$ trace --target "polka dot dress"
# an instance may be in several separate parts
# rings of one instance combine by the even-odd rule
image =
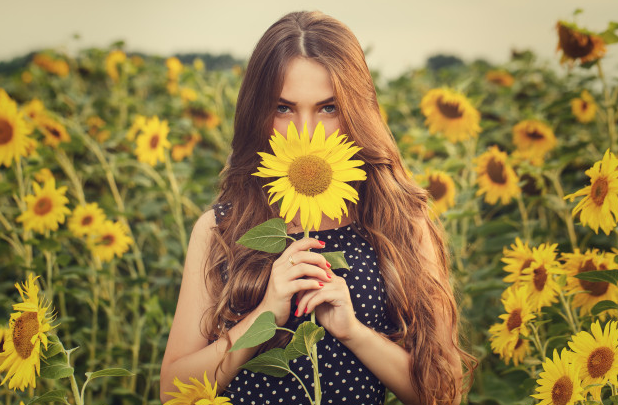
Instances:
[[[370,244],[349,226],[314,232],[310,232],[310,236],[326,242],[326,246],[319,252],[343,251],[351,270],[335,269],[334,274],[345,278],[357,319],[373,329],[387,335],[398,328],[390,321],[386,313],[385,302],[385,291],[378,267],[375,253]],[[362,405],[384,404],[385,388],[369,369],[365,367],[351,351],[326,331],[325,337],[317,344],[323,404],[337,404],[346,403]],[[242,369],[228,386],[225,394],[235,404],[310,404],[302,387],[294,376],[289,374],[282,378],[274,377]],[[313,397],[313,372],[309,357],[302,357],[290,362],[290,368],[301,379]],[[310,320],[310,313],[296,320],[294,314],[296,307],[292,304],[290,319],[285,326],[295,331],[299,323]],[[228,204],[213,206],[218,223],[232,205]],[[289,235],[297,239],[302,238],[303,232]]]

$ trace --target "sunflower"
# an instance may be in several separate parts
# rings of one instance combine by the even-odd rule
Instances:
[[[519,237],[517,237],[514,244],[510,245],[510,250],[505,247],[503,249],[503,258],[500,260],[505,263],[504,270],[509,273],[503,280],[510,283],[514,283],[514,286],[518,286],[522,272],[530,266],[534,260],[532,252],[527,241],[524,245]]]
[[[602,160],[595,163],[592,168],[589,169],[584,173],[591,178],[591,185],[577,191],[564,197],[573,201],[575,197],[586,196],[576,206],[572,212],[573,216],[580,214],[580,220],[583,226],[589,225],[597,234],[599,226],[608,236],[615,227],[618,217],[618,172],[616,169],[618,166],[618,159],[607,149]]]
[[[53,147],[57,147],[61,142],[70,142],[70,137],[64,126],[59,122],[46,116],[44,117],[40,117],[37,121],[37,128],[45,135],[44,142],[45,144]]]
[[[21,75],[21,79],[23,83],[28,84],[32,82],[33,78],[32,74],[28,71],[24,71]]]
[[[67,62],[61,59],[54,59],[48,55],[42,54],[36,54],[33,59],[33,63],[38,66],[50,73],[63,77],[67,76],[69,73],[69,66]]]
[[[115,222],[105,220],[98,228],[91,238],[88,240],[88,244],[94,255],[104,262],[110,262],[115,255],[121,257],[128,249],[129,245],[134,242],[128,234],[127,226],[119,221]]]
[[[107,73],[114,82],[118,82],[119,78],[118,65],[122,63],[126,60],[126,54],[119,50],[114,50],[106,56],[105,63]]]
[[[22,110],[26,116],[30,118],[33,122],[37,122],[40,118],[46,116],[46,110],[44,104],[40,100],[35,98],[27,103],[22,107]]]
[[[9,380],[9,389],[18,389],[22,391],[29,386],[36,388],[35,376],[40,374],[41,342],[47,350],[48,341],[46,333],[51,329],[51,317],[47,314],[49,306],[38,299],[39,288],[35,283],[36,277],[30,274],[27,281],[20,287],[19,282],[15,284],[24,302],[13,305],[14,311],[19,311],[12,314],[9,323],[9,331],[4,342],[4,358],[0,366],[0,372],[7,372],[2,384]]]
[[[594,99],[591,95],[587,90],[583,90],[581,94],[580,98],[575,98],[571,100],[571,106],[572,112],[580,123],[586,123],[591,122],[595,118],[597,106]]]
[[[486,80],[490,82],[498,85],[504,87],[510,87],[514,84],[514,79],[512,75],[505,71],[499,70],[494,70],[487,72],[486,77],[485,75]]]
[[[323,124],[319,121],[311,140],[305,124],[303,131],[299,134],[293,122],[289,123],[286,137],[275,131],[269,142],[275,155],[259,152],[264,167],[258,167],[258,172],[251,174],[260,177],[280,177],[267,185],[271,187],[269,191],[269,203],[274,203],[283,198],[280,214],[288,224],[300,209],[301,224],[304,230],[319,229],[323,213],[330,218],[341,220],[342,212],[348,213],[344,199],[354,202],[358,201],[358,192],[345,182],[366,180],[366,173],[357,167],[363,165],[362,160],[348,160],[362,148],[353,145],[353,141],[346,143],[347,136],[338,134],[338,130],[326,138]]]
[[[567,349],[563,349],[559,357],[558,352],[555,348],[553,354],[553,360],[547,357],[542,365],[544,370],[538,375],[542,378],[537,379],[538,386],[535,390],[539,393],[530,395],[541,400],[537,405],[574,405],[576,401],[582,401],[586,399],[582,396],[583,390],[579,376],[580,367],[570,361],[572,354]]]
[[[6,353],[4,349],[4,345],[6,340],[7,340],[10,330],[10,329],[4,326],[0,326],[0,364],[3,364],[2,363],[6,357]]]
[[[555,148],[557,142],[553,130],[545,124],[537,120],[525,120],[520,122],[513,127],[513,142],[519,151],[532,160],[536,157],[542,158],[547,152]]]
[[[183,102],[187,103],[193,101],[197,100],[197,92],[191,88],[187,87],[182,87],[180,90],[180,96]]]
[[[499,198],[502,204],[508,204],[512,198],[521,192],[520,188],[517,184],[519,180],[514,170],[507,161],[507,154],[499,150],[497,146],[492,146],[489,150],[473,160],[477,165],[476,169],[477,173],[477,182],[479,189],[476,194],[477,196],[485,194],[484,200],[490,204],[496,204]]]
[[[16,102],[12,100],[4,90],[0,87],[0,165],[10,166],[13,160],[18,161],[23,156],[28,156],[28,146],[31,140],[28,136],[32,130],[24,119],[24,114],[18,110]]]
[[[70,210],[65,205],[70,201],[65,196],[67,188],[66,185],[55,189],[55,179],[51,178],[45,182],[43,188],[36,182],[33,183],[34,195],[27,195],[25,198],[27,205],[27,210],[17,217],[17,222],[23,222],[25,230],[33,230],[40,233],[50,230],[57,231],[59,223],[64,223],[66,215],[70,214]]]
[[[198,143],[201,138],[199,134],[193,132],[189,137],[184,144],[174,145],[172,149],[172,159],[176,161],[180,161],[189,156],[192,155],[194,147]]]
[[[618,286],[607,282],[595,282],[578,279],[574,276],[585,272],[592,271],[616,270],[618,267],[614,259],[616,255],[612,253],[605,252],[601,253],[597,249],[587,250],[583,255],[577,248],[573,253],[563,253],[561,259],[565,262],[563,267],[568,275],[567,282],[565,289],[566,293],[574,295],[572,302],[573,307],[579,308],[582,315],[590,313],[591,308],[599,302],[605,300],[618,301]],[[601,314],[604,320],[607,313],[605,312]]]
[[[563,274],[564,272],[556,258],[556,252],[557,244],[542,243],[539,247],[532,248],[533,261],[528,267],[522,270],[522,275],[519,282],[529,286],[530,294],[529,300],[535,311],[539,311],[542,307],[550,305],[557,300],[556,297],[559,287],[553,275]]]
[[[221,123],[221,119],[214,113],[199,107],[190,107],[185,110],[185,115],[190,117],[195,127],[199,128],[214,129]]]
[[[614,321],[607,323],[604,330],[602,330],[598,320],[590,326],[592,334],[586,331],[581,331],[572,337],[572,341],[567,343],[573,352],[573,361],[581,366],[579,377],[583,380],[582,383],[584,387],[590,384],[600,384],[601,386],[592,387],[588,390],[592,395],[595,400],[600,401],[600,397],[602,386],[609,382],[614,385],[618,385],[618,334],[617,323]]]
[[[205,65],[202,59],[200,58],[195,58],[193,61],[193,68],[197,71],[204,71],[205,69]]]
[[[142,129],[142,133],[137,137],[136,142],[137,146],[135,152],[139,161],[155,166],[158,161],[165,161],[164,150],[169,149],[171,145],[167,138],[169,130],[167,120],[159,121],[159,117],[155,116],[147,120]]]
[[[35,173],[34,172],[34,177],[37,182],[42,183],[51,179],[54,178],[53,174],[49,168],[43,168]]]
[[[126,137],[130,142],[134,141],[137,134],[141,131],[142,131],[146,124],[146,117],[141,115],[136,115],[135,119],[132,125],[127,132]]]
[[[101,226],[106,218],[105,214],[102,209],[97,206],[99,205],[96,202],[76,207],[68,221],[68,229],[77,237],[81,237],[99,232]]]
[[[475,137],[481,132],[480,121],[480,113],[472,106],[470,102],[465,96],[450,89],[431,89],[421,100],[421,110],[426,118],[425,124],[429,126],[430,133],[442,132],[453,143]]]
[[[455,185],[451,176],[445,172],[436,170],[427,172],[423,180],[427,180],[427,185],[425,188],[429,193],[432,199],[432,210],[430,211],[433,217],[437,217],[451,207],[455,205]]]
[[[507,313],[499,316],[504,322],[495,324],[489,329],[491,345],[492,350],[503,358],[506,364],[512,359],[516,367],[520,363],[529,351],[529,342],[521,338],[530,335],[526,324],[535,318],[528,299],[529,295],[528,286],[516,287],[511,285],[505,292],[502,303]]]
[[[604,56],[606,52],[604,41],[600,36],[587,32],[578,28],[574,25],[559,20],[557,27],[559,39],[557,50],[562,50],[561,64],[568,60],[570,64],[579,59],[581,63],[592,62]]]
[[[179,76],[183,69],[183,65],[181,61],[176,57],[171,57],[166,60],[166,65],[168,69],[167,74],[169,81],[177,81]]]
[[[204,371],[204,381],[203,385],[197,378],[190,377],[191,384],[182,383],[176,376],[174,379],[174,385],[178,388],[179,392],[167,392],[165,393],[176,397],[168,401],[163,405],[184,405],[188,404],[203,405],[231,405],[229,397],[216,397],[217,385],[216,380],[212,387],[207,377],[207,373]]]

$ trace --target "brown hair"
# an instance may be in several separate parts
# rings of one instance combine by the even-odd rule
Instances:
[[[250,59],[238,97],[231,154],[221,176],[218,203],[232,203],[232,208],[213,231],[214,236],[205,265],[206,283],[217,305],[205,313],[207,338],[212,341],[226,335],[226,329],[240,320],[260,303],[265,293],[272,264],[277,256],[248,249],[235,243],[246,231],[267,220],[278,216],[278,206],[269,206],[267,196],[262,186],[271,180],[249,175],[260,165],[258,152],[270,149],[268,141],[287,66],[296,57],[310,58],[325,67],[330,75],[343,133],[363,149],[354,158],[364,160],[368,180],[351,184],[359,193],[359,205],[348,204],[349,216],[362,226],[376,252],[385,285],[389,317],[401,327],[399,332],[388,337],[410,351],[410,377],[419,389],[419,394],[425,403],[452,402],[457,395],[457,383],[446,355],[452,348],[441,347],[436,328],[437,317],[444,313],[448,316],[447,322],[453,331],[451,341],[471,375],[474,358],[459,347],[457,309],[449,279],[448,258],[441,227],[430,220],[427,213],[427,192],[414,183],[405,172],[401,156],[393,137],[381,119],[374,85],[365,61],[364,54],[354,34],[342,23],[319,12],[297,12],[286,15],[270,27],[259,41]],[[428,235],[435,250],[441,275],[436,280],[427,270],[427,264],[419,249],[422,226],[430,230]],[[285,344],[289,336],[279,335],[263,346],[260,351]]]

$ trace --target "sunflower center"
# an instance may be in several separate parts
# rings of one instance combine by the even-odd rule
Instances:
[[[159,136],[160,135],[156,134],[152,136],[150,140],[150,145],[151,149],[155,149],[157,146],[159,142]]]
[[[327,190],[331,182],[333,173],[330,165],[322,158],[312,155],[305,155],[295,159],[290,165],[288,174],[290,182],[297,192],[307,196],[314,196],[322,193]]]
[[[509,332],[518,327],[521,326],[522,322],[521,313],[521,309],[518,308],[511,312],[509,317],[507,321],[507,327],[509,331]]]
[[[459,103],[455,102],[443,102],[442,96],[437,99],[437,106],[442,115],[450,119],[456,119],[462,117],[463,113],[460,111],[460,107]]]
[[[533,259],[528,259],[524,261],[520,269],[520,275],[522,271],[530,266],[533,261]]]
[[[573,384],[571,380],[568,376],[562,376],[553,385],[551,394],[553,404],[558,405],[566,405],[571,398],[573,391]]]
[[[36,312],[25,312],[15,321],[13,335],[13,341],[16,351],[22,359],[28,359],[34,349],[34,345],[31,341],[32,337],[39,333],[39,324],[37,314]]]
[[[587,102],[582,100],[581,107],[582,112],[585,112],[586,111],[588,107],[588,103]]]
[[[9,123],[9,122],[3,119],[0,119],[0,145],[3,145],[9,143],[13,137],[13,128]]]
[[[439,179],[431,178],[427,189],[435,201],[438,201],[446,194],[447,190],[447,185],[442,182]]]
[[[53,206],[52,202],[49,197],[41,197],[43,198],[39,198],[35,204],[33,209],[35,214],[41,216],[45,215],[51,211]]]
[[[564,53],[572,59],[582,58],[590,54],[594,48],[594,44],[589,35],[577,32],[567,27],[560,25],[559,32],[560,44]]]
[[[587,367],[589,375],[593,378],[603,377],[611,368],[613,364],[614,358],[614,354],[613,350],[608,347],[603,346],[593,350],[588,357],[587,362]]]
[[[88,215],[82,218],[81,224],[84,226],[90,225],[93,221],[93,219],[91,215]]]
[[[115,240],[115,239],[114,235],[108,234],[101,238],[101,243],[106,246],[109,246],[113,244]]]
[[[604,200],[608,192],[608,183],[607,178],[603,177],[599,177],[592,185],[590,194],[593,201],[597,206],[603,205]]]
[[[51,135],[56,138],[60,138],[61,136],[60,131],[59,133],[58,129],[51,127],[47,127],[48,130]]]
[[[534,130],[526,132],[527,137],[535,141],[541,140],[545,138],[545,136],[540,132],[535,129]]]
[[[533,283],[537,291],[543,291],[545,284],[547,280],[547,272],[543,265],[541,265],[541,266],[535,269],[534,268],[533,275],[534,273],[533,279]]]
[[[486,171],[489,177],[493,183],[498,184],[505,184],[507,180],[506,177],[503,163],[494,159],[495,158],[490,158],[489,162],[488,162]]]
[[[609,287],[609,282],[595,282],[584,280],[579,279],[579,283],[584,290],[590,291],[590,295],[597,297],[604,295],[607,291]],[[592,260],[589,259],[581,266],[578,272],[579,274],[584,273],[589,271],[604,270],[606,269],[597,269]]]

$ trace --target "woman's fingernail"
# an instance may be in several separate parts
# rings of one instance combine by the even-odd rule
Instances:
[[[332,277],[331,275],[327,273],[328,274],[326,274],[329,279],[333,278]]]
[[[324,284],[321,282],[319,282],[319,286],[322,287]]]
[[[327,260],[326,264],[328,268],[331,268],[331,265]]]
[[[304,313],[308,313],[308,308],[305,308],[305,309]]]
[[[317,241],[323,246],[325,246],[325,242],[323,241]]]
[[[295,312],[295,316],[299,317],[297,316],[299,316],[298,309],[298,307]]]

